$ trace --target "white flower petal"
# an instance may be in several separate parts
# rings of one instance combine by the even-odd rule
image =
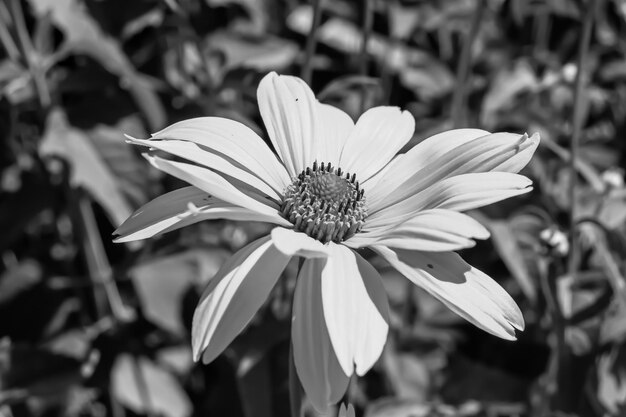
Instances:
[[[155,156],[146,155],[146,157],[153,166],[190,184],[205,191],[221,200],[232,204],[236,206],[244,207],[252,211],[269,216],[279,216],[276,204],[268,200],[263,200],[261,196],[256,196],[250,190],[238,189],[218,174],[208,169],[186,163],[171,161]],[[286,219],[278,220],[274,223],[285,226],[293,226]]]
[[[411,114],[396,107],[386,107],[382,106],[367,110],[358,120],[342,151],[339,165],[344,172],[356,173],[358,180],[364,182],[382,169],[411,138],[415,128],[415,120]]]
[[[282,191],[278,192],[256,175],[243,168],[238,166],[222,156],[217,155],[192,142],[179,140],[145,140],[133,138],[127,135],[131,143],[148,147],[160,150],[190,161],[234,178],[245,183],[259,191],[261,193],[277,201],[282,201]]]
[[[226,219],[240,221],[255,221],[273,223],[282,223],[284,219],[277,214],[273,215],[261,214],[251,210],[224,202],[214,197],[210,197],[206,192],[195,187],[189,186],[165,194],[154,199],[137,210],[115,231],[113,235],[118,235],[113,242],[120,243],[144,239],[175,230],[201,221],[215,219]]]
[[[281,193],[291,181],[290,176],[278,159],[267,145],[253,130],[238,122],[224,118],[214,117],[201,117],[182,121],[174,124],[152,135],[152,139],[170,139],[187,141],[198,144],[220,156],[228,158],[231,162],[235,162],[260,178],[273,188],[276,192]]]
[[[344,242],[347,246],[355,248],[370,246],[376,244],[395,248],[416,250],[429,252],[452,251],[475,246],[475,239],[486,239],[490,236],[488,230],[470,216],[454,211],[442,209],[431,209],[418,212],[414,217],[390,230],[386,229],[380,229],[376,232],[368,233],[360,233]]]
[[[220,354],[251,320],[258,309],[262,306],[290,259],[275,248],[268,235],[246,246],[233,255],[220,269],[212,279],[201,297],[195,311],[192,326],[192,340],[193,356],[196,361],[202,357],[204,363],[211,362]]]
[[[288,256],[301,256],[307,258],[324,258],[328,256],[328,252],[327,247],[320,242],[301,232],[297,232],[292,229],[288,229],[281,227],[277,227],[272,230],[271,235],[272,240],[276,248],[284,254]]]
[[[323,313],[321,287],[321,276],[325,261],[321,259],[306,259],[303,264],[299,273],[293,300],[293,317],[291,330],[293,347],[294,362],[300,380],[307,396],[315,408],[322,413],[326,411],[329,405],[338,402],[346,391],[350,379],[343,371],[338,361],[330,340]]]
[[[385,291],[379,274],[370,264],[347,247],[330,242],[328,246],[331,253],[327,259],[322,272],[322,300],[325,320],[335,353],[340,364],[346,375],[351,376],[356,365],[356,374],[362,375],[372,367],[382,352],[388,332],[388,307]]]
[[[456,313],[485,331],[507,340],[516,340],[515,329],[524,330],[524,322],[522,314],[516,303],[504,289],[487,275],[463,261],[456,253],[429,253],[401,250],[393,250],[380,245],[372,248],[389,262],[392,266],[414,283],[427,291]]]
[[[314,146],[314,151],[315,159],[319,162],[330,162],[333,167],[338,167],[340,155],[346,141],[350,135],[355,125],[350,116],[342,110],[330,105],[319,103],[318,116],[319,127],[317,133],[317,139]]]
[[[291,177],[295,177],[314,160],[313,150],[315,146],[316,130],[318,126],[318,103],[312,91],[304,81],[296,77],[277,75],[274,71],[262,78],[257,91],[259,109],[270,138]]]
[[[371,190],[367,189],[368,204],[372,213],[409,197],[446,178],[462,174],[494,171],[509,172],[518,172],[527,164],[539,144],[539,135],[534,135],[530,138],[526,135],[503,133],[488,134],[484,131],[473,129],[460,129],[447,132],[447,136],[436,135],[418,144],[403,156],[402,160],[397,163],[386,172],[384,177]],[[449,135],[458,132],[454,137]],[[487,135],[475,137],[483,133]]]
[[[494,203],[510,197],[526,193],[532,190],[531,181],[526,177],[517,174],[501,172],[488,172],[486,173],[475,173],[459,175],[442,180],[422,191],[402,201],[381,210],[369,216],[365,223],[364,231],[373,232],[382,227],[387,228],[394,227],[408,220],[422,210],[437,208],[459,211],[464,211]]]

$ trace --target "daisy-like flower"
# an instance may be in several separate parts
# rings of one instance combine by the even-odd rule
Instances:
[[[420,286],[468,321],[498,337],[515,340],[515,331],[524,329],[523,316],[513,299],[487,275],[464,262],[454,251],[475,245],[474,239],[488,239],[488,230],[462,212],[528,192],[532,181],[516,173],[528,163],[539,142],[538,136],[488,132],[476,129],[451,130],[428,138],[405,153],[396,155],[413,135],[415,122],[410,113],[391,106],[368,109],[355,124],[345,112],[317,101],[309,86],[299,78],[269,73],[257,88],[260,112],[277,155],[251,129],[235,121],[214,117],[197,118],[173,124],[146,140],[129,138],[131,143],[148,148],[146,156],[152,165],[191,184],[161,196],[137,210],[117,231],[117,243],[147,238],[205,220],[218,218],[276,224],[270,234],[252,242],[233,255],[209,283],[195,311],[192,329],[193,356],[206,362],[214,360],[245,327],[265,301],[291,258],[302,257],[293,300],[292,339],[294,360],[298,376],[312,404],[321,411],[342,397],[352,374],[364,375],[379,358],[387,337],[389,318],[387,299],[379,272],[356,250],[369,247],[416,285]],[[177,158],[167,159],[150,151],[160,150]]]

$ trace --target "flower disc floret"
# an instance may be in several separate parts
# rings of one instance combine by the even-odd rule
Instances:
[[[280,210],[283,216],[294,224],[294,229],[305,233],[311,237],[323,243],[333,242],[339,243],[350,238],[362,229],[367,215],[364,192],[356,178],[356,174],[343,173],[341,168],[333,168],[331,164],[313,162],[312,166],[302,171],[285,190],[283,203]]]

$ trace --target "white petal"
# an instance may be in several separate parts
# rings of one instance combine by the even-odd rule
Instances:
[[[386,259],[392,266],[414,283],[423,288],[441,301],[453,311],[480,328],[503,339],[516,340],[515,329],[523,330],[524,324],[522,313],[515,302],[502,287],[487,275],[463,261],[456,253],[429,253],[401,250],[394,250],[381,246],[376,246],[372,248]]]
[[[526,177],[516,174],[500,172],[490,172],[486,173],[479,173],[465,174],[447,178],[412,196],[402,201],[381,210],[371,215],[367,219],[363,230],[372,232],[381,227],[394,227],[408,220],[423,210],[437,208],[459,211],[464,211],[494,203],[510,197],[526,193],[532,190],[531,181]]]
[[[196,361],[202,357],[204,363],[208,363],[217,357],[244,328],[264,302],[289,261],[290,257],[284,255],[273,246],[268,235],[246,246],[233,255],[219,270],[204,292],[195,311],[192,326],[192,340],[193,356]]]
[[[250,172],[225,158],[209,151],[195,143],[181,140],[145,140],[133,138],[127,135],[131,143],[141,145],[160,150],[185,159],[195,163],[220,172],[245,183],[259,191],[261,193],[277,201],[282,201],[282,191],[279,193],[255,174]]]
[[[282,76],[272,72],[262,78],[257,91],[259,109],[270,138],[291,177],[295,177],[304,169],[312,163],[315,157],[313,152],[318,124],[318,103],[312,91],[304,81],[296,77],[290,76]]]
[[[345,242],[347,246],[355,248],[370,246],[376,244],[396,248],[431,252],[450,251],[471,247],[475,245],[474,239],[486,239],[490,236],[487,229],[471,217],[455,211],[440,209],[431,209],[418,212],[414,217],[390,230],[384,229],[369,233],[360,233]]]
[[[275,190],[280,193],[291,181],[290,177],[285,168],[264,142],[253,130],[238,122],[224,118],[214,117],[202,117],[182,121],[174,124],[152,135],[152,139],[171,139],[188,141],[198,144],[215,153],[236,162],[261,178]]]
[[[368,203],[372,213],[409,197],[443,179],[462,174],[494,171],[507,172],[517,172],[527,164],[539,144],[539,135],[534,135],[530,138],[526,135],[506,133],[498,133],[475,137],[485,131],[470,129],[461,129],[453,132],[458,132],[458,136],[445,136],[446,143],[442,143],[442,135],[437,135],[420,143],[405,154],[402,160],[395,164],[375,186],[367,190]],[[447,151],[442,154],[442,149]]]
[[[144,239],[175,230],[201,221],[215,219],[226,219],[240,221],[253,221],[273,223],[282,223],[284,219],[277,214],[273,215],[264,215],[248,209],[230,204],[209,196],[206,192],[195,187],[189,186],[165,194],[154,199],[137,210],[115,231],[113,235],[118,235],[113,242],[120,243]]]
[[[330,340],[323,313],[321,287],[321,275],[325,261],[321,259],[306,259],[303,264],[299,273],[293,300],[292,338],[294,359],[295,366],[300,380],[307,396],[316,409],[321,412],[325,412],[329,405],[338,402],[346,391],[350,379],[343,371],[337,359]]]
[[[320,242],[310,237],[304,233],[294,231],[293,229],[288,229],[281,227],[277,227],[272,230],[271,235],[273,243],[277,249],[287,256],[301,256],[307,258],[324,258],[328,256],[328,248]]]
[[[319,128],[317,132],[317,138],[314,151],[315,159],[319,162],[330,162],[333,167],[338,167],[340,155],[346,141],[354,128],[354,123],[349,115],[343,111],[333,106],[319,103],[318,118]]]
[[[370,264],[347,247],[329,242],[331,254],[326,260],[322,273],[322,299],[325,320],[331,341],[339,362],[346,375],[351,376],[356,365],[356,374],[362,375],[372,367],[382,352],[388,332],[388,307],[385,291],[379,274]]]
[[[188,183],[196,187],[201,189],[223,201],[269,216],[278,216],[277,205],[245,189],[239,189],[223,178],[218,174],[208,169],[186,163],[171,161],[155,156],[145,156],[155,167]],[[284,219],[281,221],[277,220],[276,224],[287,226],[291,226],[291,223]]]
[[[412,137],[415,127],[415,120],[411,114],[396,107],[376,107],[366,111],[358,120],[354,129],[346,142],[342,152],[339,165],[345,172],[356,173],[358,180],[364,182],[383,168],[394,156]]]

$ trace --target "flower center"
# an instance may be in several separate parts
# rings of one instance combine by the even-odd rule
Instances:
[[[346,240],[362,229],[367,213],[365,204],[364,191],[356,180],[356,175],[342,172],[341,168],[333,168],[330,163],[318,165],[315,161],[312,167],[308,167],[300,173],[286,189],[283,203],[280,210],[283,216],[294,224],[294,229],[305,233],[311,237],[324,243],[332,241],[337,243]]]

